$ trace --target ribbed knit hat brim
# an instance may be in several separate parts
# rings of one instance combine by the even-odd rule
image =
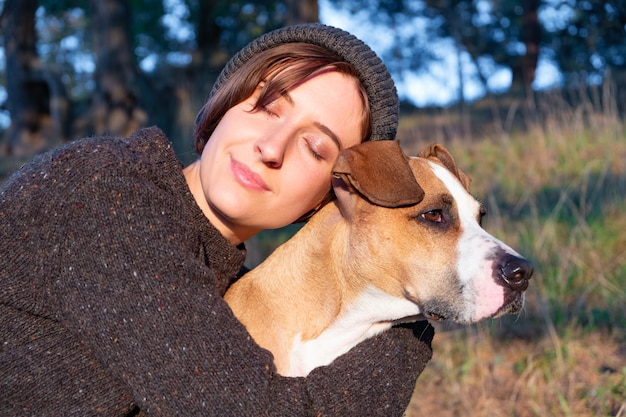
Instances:
[[[371,136],[370,140],[395,139],[398,121],[399,103],[395,85],[386,67],[377,55],[365,43],[346,31],[333,27],[321,24],[301,24],[278,29],[262,35],[251,42],[230,59],[218,77],[212,89],[211,94],[220,89],[226,80],[249,59],[260,52],[267,50],[282,44],[300,42],[309,43],[323,47],[336,54],[355,67],[367,94],[370,105],[371,115]]]

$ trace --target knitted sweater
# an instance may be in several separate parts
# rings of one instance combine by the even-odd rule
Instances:
[[[159,129],[142,129],[128,139],[97,137],[76,141],[37,157],[0,186],[0,416],[174,416],[226,416],[401,415],[406,408],[417,377],[431,357],[432,327],[423,322],[412,327],[397,328],[363,343],[327,367],[318,368],[306,378],[284,378],[273,371],[271,354],[257,346],[221,298],[243,264],[245,248],[232,246],[208,222],[191,195],[169,141]]]

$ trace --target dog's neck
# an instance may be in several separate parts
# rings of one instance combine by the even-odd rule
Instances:
[[[298,334],[293,342],[290,354],[289,376],[305,376],[314,368],[330,364],[334,359],[343,354],[364,340],[382,332],[390,327],[397,321],[398,317],[405,317],[418,311],[417,306],[409,301],[389,295],[374,287],[367,287],[363,293],[355,300],[344,307],[334,321],[317,336],[308,340],[303,340]]]
[[[367,283],[353,271],[346,271],[342,261],[353,258],[345,254],[349,249],[349,226],[334,203],[330,203],[317,214],[291,239],[280,247],[263,263],[247,274],[246,279],[236,284],[231,290],[241,293],[256,291],[256,297],[236,297],[245,303],[243,315],[238,318],[243,322],[262,322],[263,334],[251,334],[260,346],[282,349],[282,353],[276,356],[276,366],[281,373],[293,376],[306,375],[313,368],[327,364],[363,340],[390,327],[395,319],[419,313],[417,306],[410,301],[389,295]],[[306,333],[296,333],[293,329],[306,329]]]
[[[349,289],[344,286],[341,280],[329,278],[344,272],[334,263],[343,258],[345,242],[340,242],[345,234],[341,229],[346,225],[334,204],[330,203],[317,214],[294,236],[282,245],[261,264],[246,274],[246,285],[258,287],[254,290],[263,292],[263,303],[272,302],[280,303],[279,314],[267,322],[278,322],[293,328],[303,328],[299,325],[289,326],[293,323],[307,323],[308,334],[301,336],[306,339],[316,336],[334,320],[339,313],[345,298],[350,296]],[[324,311],[320,311],[320,306],[324,306]]]

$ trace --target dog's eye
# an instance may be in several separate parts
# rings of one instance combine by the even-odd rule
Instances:
[[[434,210],[431,210],[421,214],[421,217],[426,220],[430,222],[437,223],[444,223],[445,219],[443,215],[442,210],[438,209]]]
[[[482,226],[483,220],[487,214],[487,211],[485,207],[481,205],[479,213],[479,225]]]

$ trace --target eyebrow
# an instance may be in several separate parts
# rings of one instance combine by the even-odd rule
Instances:
[[[343,146],[338,137],[329,127],[321,123],[315,121],[314,125],[323,132],[330,137],[337,146],[340,151],[343,150]]]
[[[324,133],[331,138],[336,145],[339,151],[343,150],[343,146],[337,135],[327,126],[322,123],[318,122],[314,122],[314,125]],[[292,98],[287,91],[281,96],[287,99],[285,100],[293,106],[294,102]]]

